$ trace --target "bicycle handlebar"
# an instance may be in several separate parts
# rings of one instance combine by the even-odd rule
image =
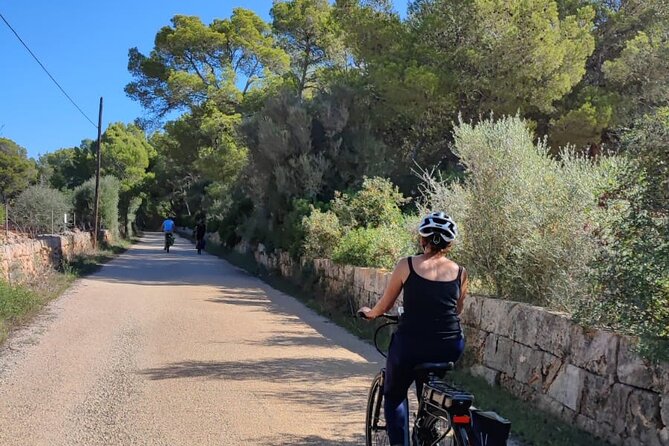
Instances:
[[[386,319],[392,322],[398,322],[400,317],[398,314],[395,314],[385,313],[378,317]],[[355,314],[359,317],[366,320],[370,320],[367,318],[365,313],[361,311],[359,311]]]
[[[383,357],[387,356],[385,352],[380,349],[378,342],[378,335],[380,331],[384,328],[389,326],[398,324],[400,318],[400,314],[395,314],[385,313],[377,317],[385,320],[381,325],[377,327],[374,333],[374,344],[377,350]],[[364,312],[358,311],[356,314],[357,316],[366,320],[369,320]]]

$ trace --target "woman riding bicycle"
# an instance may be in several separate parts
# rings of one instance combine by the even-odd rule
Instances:
[[[409,434],[406,430],[408,415],[405,402],[408,390],[414,380],[414,367],[420,363],[433,362],[456,362],[464,351],[464,339],[459,318],[467,290],[467,272],[446,256],[458,234],[455,222],[443,212],[434,212],[422,219],[418,230],[423,254],[400,260],[393,272],[388,285],[382,297],[373,308],[363,307],[359,310],[368,319],[373,319],[392,309],[402,289],[404,311],[390,345],[386,364],[386,379],[384,385],[384,409],[388,436],[391,445],[404,445]],[[416,383],[419,394],[422,383]]]

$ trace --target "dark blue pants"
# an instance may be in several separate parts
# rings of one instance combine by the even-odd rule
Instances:
[[[408,423],[407,392],[414,380],[413,369],[418,364],[428,362],[454,362],[458,360],[464,351],[464,339],[448,340],[433,340],[429,341],[397,332],[392,339],[386,363],[386,374],[384,388],[384,409],[389,440],[391,445],[402,444],[408,445],[409,432],[407,430]],[[422,387],[421,383],[417,383],[417,390],[419,395]]]

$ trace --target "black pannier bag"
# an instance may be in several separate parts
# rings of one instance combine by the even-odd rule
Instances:
[[[511,427],[511,422],[492,411],[482,411],[474,409],[471,410],[472,418],[472,427],[476,440],[475,444],[479,446],[506,446]]]

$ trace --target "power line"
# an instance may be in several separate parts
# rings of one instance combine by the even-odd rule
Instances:
[[[77,104],[68,94],[55,79],[22,39],[1,13],[0,12],[0,17],[30,54],[46,73],[49,77],[56,85],[60,90],[67,98],[87,120],[97,129],[97,125],[91,120]]]

